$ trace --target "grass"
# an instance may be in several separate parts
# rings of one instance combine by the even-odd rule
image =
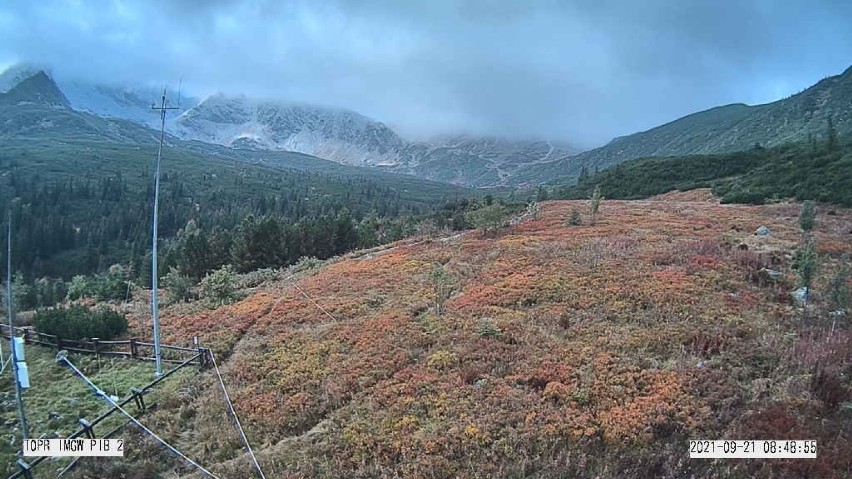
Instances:
[[[69,368],[55,363],[56,350],[30,345],[26,349],[26,361],[29,368],[31,388],[25,390],[23,396],[29,427],[30,437],[37,438],[44,434],[48,437],[66,437],[79,428],[78,419],[84,418],[90,421],[110,408],[104,400],[96,396],[84,381]],[[99,360],[95,356],[71,354],[68,359],[105,392],[123,399],[129,396],[130,387],[141,387],[154,379],[152,363],[116,358],[103,358]],[[4,440],[0,442],[0,463],[4,464],[4,474],[10,474],[15,471],[15,453],[20,447],[20,438],[18,429],[18,413],[15,404],[15,395],[11,375],[7,370],[0,379],[0,388],[3,407],[0,411],[0,421],[4,426]],[[186,368],[167,379],[146,396],[146,405],[154,404],[170,394],[182,383],[187,382],[196,372],[191,368]],[[98,425],[95,432],[99,437],[126,422],[126,417],[117,412]],[[48,464],[36,467],[37,477],[54,477],[56,468],[62,467],[70,461],[66,459],[48,460]],[[135,404],[125,407],[130,412],[136,412]],[[122,438],[125,430],[113,437]]]

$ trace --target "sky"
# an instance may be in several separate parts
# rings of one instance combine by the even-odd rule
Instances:
[[[177,84],[181,78],[185,89],[202,96],[219,92],[347,108],[382,121],[410,139],[457,133],[560,140],[587,148],[619,136],[647,129],[693,112],[728,103],[762,104],[795,94],[825,77],[840,73],[852,64],[852,2],[844,0],[623,0],[548,1],[544,0],[295,0],[291,1],[233,0],[4,0],[0,5],[0,68],[20,61],[51,66],[55,75],[118,84]]]

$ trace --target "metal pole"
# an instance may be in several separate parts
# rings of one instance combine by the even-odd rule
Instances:
[[[156,369],[156,377],[162,376],[162,361],[160,348],[159,331],[158,284],[158,250],[157,246],[158,234],[158,215],[160,172],[161,155],[164,142],[165,120],[167,110],[178,109],[175,107],[166,107],[166,89],[164,88],[160,107],[152,106],[152,109],[159,110],[161,117],[161,134],[158,148],[156,165],[155,170],[155,186],[154,197],[152,239],[152,309],[154,349]]]
[[[12,216],[10,207],[9,214],[7,244],[7,307],[10,336],[11,359],[13,366],[13,370],[14,380],[19,417],[23,440],[29,439],[28,427],[25,414],[21,387],[19,382],[17,358],[14,341],[15,336],[14,331],[12,292],[12,276],[11,272],[12,266],[11,258],[12,226]]]
[[[159,377],[162,373],[162,365],[159,338],[158,295],[158,251],[157,247],[158,233],[158,214],[160,171],[160,165],[162,148],[164,140],[165,111],[165,89],[164,89],[160,111],[161,117],[161,135],[158,149],[155,173],[155,191],[153,211],[152,254],[152,303],[153,335],[156,370],[156,376]]]

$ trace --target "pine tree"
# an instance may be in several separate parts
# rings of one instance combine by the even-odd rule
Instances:
[[[834,151],[837,148],[838,144],[837,132],[834,126],[832,117],[829,117],[827,127],[827,150],[830,152]]]
[[[590,198],[590,215],[591,219],[590,221],[592,225],[596,225],[596,220],[600,205],[604,198],[601,194],[600,186],[596,186]]]
[[[803,203],[799,218],[799,225],[803,232],[808,233],[813,229],[815,221],[815,211],[814,202],[810,200],[807,200]]]

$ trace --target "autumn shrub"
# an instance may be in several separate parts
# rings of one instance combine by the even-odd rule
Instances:
[[[458,362],[458,357],[454,353],[444,350],[438,350],[428,358],[427,363],[430,367],[441,370],[449,369],[455,366]]]
[[[821,366],[817,366],[811,380],[810,388],[815,397],[822,401],[826,408],[830,411],[836,409],[838,405],[845,401],[849,398],[849,392],[843,384],[838,374],[827,370]]]

